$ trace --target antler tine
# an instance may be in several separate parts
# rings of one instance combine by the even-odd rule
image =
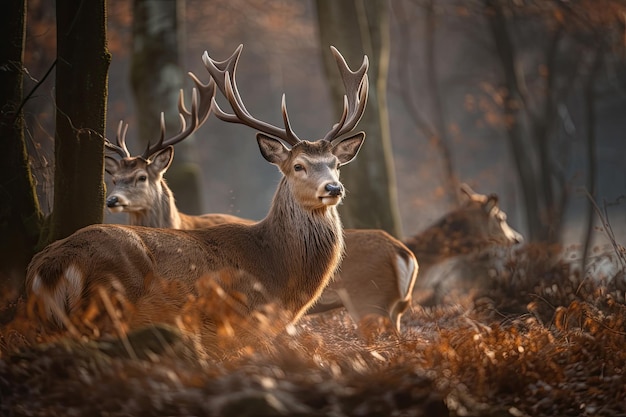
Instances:
[[[209,57],[207,51],[204,52],[202,58],[205,67],[211,76],[215,81],[220,92],[226,97],[226,73],[230,73],[230,81],[234,86],[234,90],[238,91],[236,85],[235,76],[239,58],[244,44],[240,44],[229,58],[223,61],[217,61]],[[239,106],[245,110],[245,107],[239,96]]]
[[[214,98],[212,102],[213,111],[218,118],[226,122],[243,124],[267,134],[279,138],[292,146],[301,141],[291,128],[286,108],[284,94],[282,99],[281,108],[285,128],[280,128],[263,121],[257,119],[249,113],[244,104],[237,87],[236,80],[236,73],[237,65],[243,45],[239,45],[233,54],[226,61],[216,61],[209,57],[208,53],[205,51],[202,57],[205,67],[215,81],[218,88],[227,99],[232,109],[234,114],[224,112],[219,106]]]
[[[335,47],[331,46],[331,51],[337,63],[346,93],[344,96],[344,103],[342,115],[340,121],[325,135],[324,140],[332,141],[353,130],[360,120],[363,115],[367,101],[369,86],[367,72],[369,65],[368,57],[365,55],[362,63],[358,70],[352,72],[341,54]]]
[[[269,135],[274,136],[283,140],[292,146],[301,141],[293,131],[290,124],[288,114],[286,108],[286,101],[284,93],[281,102],[281,111],[283,119],[286,128],[280,128],[263,121],[255,118],[243,107],[238,105],[240,97],[238,101],[239,94],[234,88],[231,82],[228,71],[225,76],[226,97],[235,114],[231,116],[227,114],[228,118],[223,120],[229,121],[233,121],[235,115],[235,122],[244,124]],[[220,117],[216,111],[216,117]]]
[[[130,152],[129,152],[125,143],[125,139],[128,128],[128,124],[126,124],[121,120],[118,125],[116,136],[117,145],[112,143],[106,138],[104,143],[107,148],[115,152],[123,158],[127,158],[130,157]]]
[[[212,107],[211,103],[215,95],[216,89],[216,85],[214,80],[210,79],[208,83],[204,85],[194,74],[190,73],[189,74],[197,87],[192,89],[191,107],[188,111],[184,103],[184,93],[182,88],[179,95],[178,105],[180,122],[180,130],[177,134],[165,140],[166,127],[163,113],[161,113],[160,130],[160,136],[158,141],[153,147],[149,142],[146,149],[142,155],[145,160],[157,152],[168,147],[176,144],[188,137],[201,127],[209,117]],[[185,119],[185,115],[190,117],[190,121],[188,127]]]
[[[235,84],[234,90],[237,91],[235,77],[235,73],[240,55],[243,48],[243,44],[240,44],[229,58],[222,61],[218,61],[210,58],[207,51],[203,52],[202,59],[204,64],[212,79],[215,80],[217,87],[224,97],[227,97],[226,88],[226,80],[229,79],[232,84]],[[212,103],[213,111],[219,119],[233,123],[237,123],[239,122],[236,116],[225,112],[221,109],[213,97]],[[238,106],[248,113],[239,96],[238,98]],[[233,74],[229,77],[226,77],[226,73]]]
[[[203,125],[210,115],[212,106],[211,105],[212,100],[216,92],[216,82],[210,77],[208,84],[203,84],[191,71],[188,74],[195,84],[198,91],[200,100],[199,113],[199,126]],[[191,112],[186,109],[184,102],[182,90],[179,96],[179,101],[178,105],[180,113],[185,113],[186,115],[191,116]]]

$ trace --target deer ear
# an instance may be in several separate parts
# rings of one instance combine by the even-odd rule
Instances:
[[[487,199],[484,205],[484,208],[487,213],[491,212],[493,208],[498,206],[499,197],[495,194],[490,194],[487,198]]]
[[[107,155],[104,160],[105,164],[104,163],[105,170],[108,174],[113,175],[119,170],[120,166],[120,164],[118,160],[114,158]]]
[[[276,139],[261,133],[257,133],[256,137],[260,151],[264,158],[269,162],[273,164],[278,165],[287,159],[289,153],[289,149],[284,146],[283,143]]]
[[[344,165],[350,162],[355,158],[361,147],[365,138],[365,132],[359,132],[354,135],[348,137],[342,140],[338,143],[333,146],[332,152],[339,160],[341,165]]]
[[[169,146],[164,149],[158,152],[152,156],[151,161],[147,168],[156,173],[164,173],[169,167],[173,159],[174,154],[174,150],[173,146]]]

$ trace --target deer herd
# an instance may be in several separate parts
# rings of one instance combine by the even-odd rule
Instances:
[[[120,122],[115,143],[105,140],[106,148],[119,157],[105,155],[105,170],[110,176],[112,188],[105,201],[109,211],[129,213],[128,225],[104,224],[91,225],[49,245],[33,257],[27,271],[26,286],[29,298],[45,323],[62,326],[102,291],[120,290],[129,302],[143,307],[130,324],[135,328],[162,320],[158,313],[162,306],[147,303],[155,293],[167,288],[157,283],[175,283],[184,298],[197,293],[199,280],[208,279],[229,293],[237,294],[247,313],[251,314],[274,302],[285,313],[279,327],[283,329],[306,314],[317,314],[344,307],[359,327],[372,318],[379,319],[400,335],[402,314],[411,308],[414,291],[426,289],[418,278],[418,263],[421,276],[434,265],[451,258],[479,251],[494,245],[508,246],[521,242],[523,238],[507,224],[506,215],[499,209],[497,197],[477,194],[464,184],[461,189],[466,201],[426,230],[402,241],[379,229],[343,229],[337,208],[346,194],[339,177],[339,169],[355,158],[364,142],[366,133],[354,131],[365,110],[368,94],[368,59],[365,55],[360,67],[353,72],[337,49],[331,47],[345,90],[343,111],[339,119],[320,140],[301,140],[291,128],[283,94],[281,109],[284,127],[275,126],[254,117],[246,108],[236,83],[236,71],[243,44],[227,60],[217,62],[205,52],[201,58],[210,78],[206,84],[190,72],[195,87],[192,91],[190,108],[186,107],[182,90],[178,104],[182,126],[176,135],[166,138],[165,121],[161,116],[161,137],[140,156],[132,156],[126,145],[127,126]],[[197,131],[212,113],[221,121],[243,124],[257,131],[256,140],[261,154],[266,161],[277,166],[282,175],[266,216],[260,222],[220,213],[191,216],[178,211],[173,194],[163,178],[174,157],[174,145]],[[215,99],[219,92],[227,101],[231,112],[222,109]]]

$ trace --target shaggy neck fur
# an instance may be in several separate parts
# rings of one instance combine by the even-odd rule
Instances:
[[[179,229],[181,225],[181,220],[180,215],[176,206],[173,194],[163,179],[159,182],[160,188],[155,191],[154,198],[155,203],[147,210],[136,212],[129,212],[130,219],[129,224],[135,226],[141,226],[161,228],[170,228]]]
[[[283,277],[276,282],[282,287],[277,293],[280,302],[291,311],[295,313],[294,319],[299,318],[319,297],[338,267],[344,252],[343,228],[335,206],[327,206],[311,211],[303,209],[299,204],[295,204],[292,189],[284,176],[274,196],[272,207],[265,219],[258,224],[266,236],[271,239],[270,246],[277,255],[276,261],[279,265],[277,276]]]

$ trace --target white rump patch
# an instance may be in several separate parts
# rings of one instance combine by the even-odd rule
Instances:
[[[403,300],[407,300],[410,297],[413,290],[414,280],[415,274],[416,276],[418,266],[413,257],[410,257],[406,259],[398,255],[396,258],[396,264],[398,275],[398,289]]]
[[[71,309],[79,302],[83,286],[83,274],[77,266],[72,264],[65,271],[55,288],[51,289],[45,288],[38,273],[32,281],[32,291],[39,299],[43,303],[43,307],[46,313],[47,318],[57,321],[58,325],[62,323],[61,315],[65,315],[66,305]]]
[[[70,309],[76,305],[79,301],[82,293],[83,285],[83,275],[79,268],[73,264],[67,268],[64,275],[65,279],[65,292]]]
[[[41,286],[42,288],[41,279],[38,273],[33,280],[31,285],[31,289],[33,293],[37,296],[41,296]]]

